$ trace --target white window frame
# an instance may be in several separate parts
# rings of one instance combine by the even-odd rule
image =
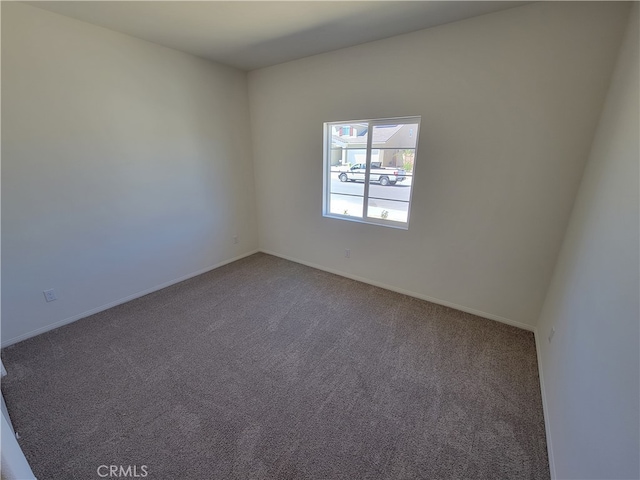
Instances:
[[[323,127],[323,217],[376,225],[380,225],[393,228],[408,230],[410,219],[413,193],[415,184],[416,167],[418,156],[418,147],[421,116],[409,116],[362,120],[353,120],[324,122]],[[412,183],[409,198],[406,223],[378,218],[367,217],[368,211],[371,161],[373,134],[373,127],[381,125],[397,124],[417,124],[414,160],[412,175]],[[355,124],[367,124],[366,165],[363,198],[363,214],[362,218],[330,212],[331,184],[331,150],[332,136],[329,128],[334,125]]]

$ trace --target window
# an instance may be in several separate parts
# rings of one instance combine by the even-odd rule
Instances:
[[[324,197],[323,212],[324,216],[407,229],[409,224],[410,205],[413,186],[420,120],[420,116],[398,118],[324,123]]]

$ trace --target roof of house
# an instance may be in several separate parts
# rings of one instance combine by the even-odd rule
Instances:
[[[373,133],[372,144],[381,144],[385,143],[403,127],[403,125],[378,125],[373,127]],[[333,143],[342,146],[346,146],[356,144],[366,144],[368,139],[368,130],[362,135],[354,137],[332,135]]]

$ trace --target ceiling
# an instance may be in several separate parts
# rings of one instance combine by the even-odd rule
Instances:
[[[528,2],[501,1],[250,1],[41,1],[25,3],[47,10],[88,22],[247,71],[338,49],[514,7]]]

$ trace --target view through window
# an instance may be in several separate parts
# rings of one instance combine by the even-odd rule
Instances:
[[[420,117],[404,117],[398,118],[325,123],[324,176],[324,215],[336,218],[341,218],[403,228],[408,228],[412,188],[413,188]]]

